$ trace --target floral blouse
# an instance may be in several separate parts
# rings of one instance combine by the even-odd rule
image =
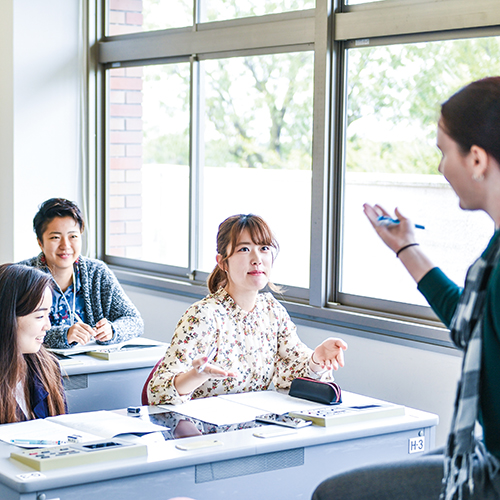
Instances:
[[[294,324],[283,306],[269,293],[258,294],[255,308],[250,312],[243,311],[222,287],[190,307],[178,323],[171,344],[148,384],[148,399],[150,404],[179,404],[190,399],[232,393],[267,390],[273,382],[276,389],[289,389],[292,380],[297,377],[306,377],[332,379],[331,370],[315,373],[309,368],[309,360],[313,351],[300,341]],[[208,354],[212,346],[216,346],[217,352],[212,362],[227,371],[234,371],[237,377],[221,379],[210,378],[190,394],[179,396],[173,382],[175,375],[191,370],[194,358]]]

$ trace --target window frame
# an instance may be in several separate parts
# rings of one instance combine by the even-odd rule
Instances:
[[[342,195],[345,116],[346,50],[357,45],[383,45],[408,42],[441,40],[500,35],[500,7],[495,0],[477,0],[473,4],[468,0],[392,0],[349,6],[342,0],[317,0],[315,9],[199,24],[188,27],[103,37],[105,1],[95,0],[96,24],[93,28],[95,44],[90,71],[90,94],[95,97],[95,119],[88,133],[96,136],[95,144],[91,145],[89,156],[95,157],[97,166],[96,193],[103,193],[96,198],[97,255],[112,267],[121,282],[128,285],[196,298],[206,295],[206,273],[196,271],[194,262],[186,269],[106,255],[104,217],[107,206],[106,198],[105,117],[105,69],[118,63],[126,66],[189,59],[194,68],[197,60],[242,55],[254,55],[314,49],[314,84],[310,288],[287,287],[282,299],[292,317],[299,322],[364,336],[369,335],[395,342],[408,341],[430,346],[451,348],[447,330],[429,308],[350,295],[339,292],[339,254],[342,219]],[[196,214],[196,182],[192,182],[190,209]],[[192,82],[192,109],[196,104],[196,86],[200,82],[195,78]],[[191,136],[194,145],[198,125],[192,121]],[[195,151],[191,151],[191,173],[197,160]],[[191,217],[190,234],[194,236],[196,221]],[[195,248],[190,252],[196,262]]]

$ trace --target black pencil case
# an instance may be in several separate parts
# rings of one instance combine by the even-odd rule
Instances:
[[[300,377],[293,380],[289,392],[290,396],[308,400],[323,404],[333,405],[342,403],[341,394],[341,388],[336,382],[327,382],[304,377]]]

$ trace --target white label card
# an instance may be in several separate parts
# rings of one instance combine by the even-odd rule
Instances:
[[[408,452],[409,454],[416,453],[420,453],[425,451],[425,436],[418,436],[420,437],[410,438],[408,441]]]

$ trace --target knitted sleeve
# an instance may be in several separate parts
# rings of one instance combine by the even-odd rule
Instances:
[[[98,343],[106,344],[122,342],[142,335],[144,327],[142,318],[139,312],[128,297],[115,276],[104,262],[97,260],[81,258],[80,268],[87,320],[90,326],[94,327],[99,320],[106,318],[111,324],[114,334],[110,341]]]

